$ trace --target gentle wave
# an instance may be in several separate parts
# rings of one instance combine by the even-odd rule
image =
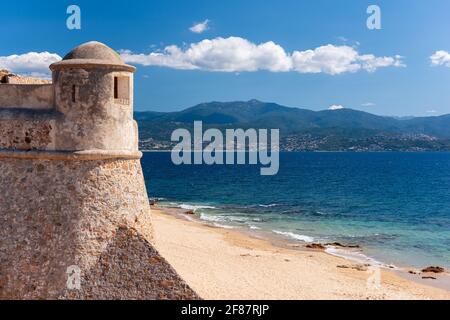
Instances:
[[[246,222],[250,220],[254,220],[253,219],[248,217],[232,216],[227,216],[227,220],[234,222]]]
[[[149,200],[158,202],[161,201],[167,200],[165,199],[167,198],[159,197],[149,197]]]
[[[388,265],[368,256],[367,256],[359,251],[354,251],[336,248],[334,247],[329,247],[324,250],[329,254],[359,263],[365,263],[376,266],[395,269],[399,269],[398,268],[392,265]]]
[[[202,220],[213,222],[225,222],[228,220],[225,217],[221,216],[208,215],[206,214],[201,213],[199,217]]]
[[[217,223],[213,223],[214,226],[226,229],[234,229],[234,228],[233,226],[225,225]]]
[[[216,209],[216,207],[210,206],[198,205],[182,204],[178,206],[179,208],[187,210],[193,210],[191,211],[195,212],[199,209]]]
[[[285,232],[276,230],[272,230],[273,232],[277,234],[282,235],[298,240],[305,242],[310,243],[314,241],[314,238],[304,235],[297,234],[290,232]]]
[[[234,229],[235,227],[231,225],[223,224],[224,223],[232,222],[244,223],[249,221],[249,218],[241,217],[226,216],[218,215],[214,215],[202,213],[200,213],[199,218],[204,221],[210,222],[215,226],[227,229]],[[262,229],[258,227],[253,225],[248,225],[248,228],[254,230],[259,230]],[[220,222],[222,223],[217,223]]]

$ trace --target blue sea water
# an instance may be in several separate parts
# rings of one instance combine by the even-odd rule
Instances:
[[[295,241],[338,242],[362,245],[364,254],[389,265],[421,267],[435,264],[450,268],[450,153],[280,153],[280,172],[274,176],[260,176],[259,165],[173,165],[169,153],[145,153],[142,162],[149,198],[163,198],[162,204],[196,209],[195,213],[203,219],[226,226],[237,226],[268,231]]]

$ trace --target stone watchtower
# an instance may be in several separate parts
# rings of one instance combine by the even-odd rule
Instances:
[[[133,118],[133,75],[135,67],[124,64],[119,55],[107,46],[98,42],[89,42],[74,49],[59,62],[51,65],[52,83],[25,84],[14,82],[0,85],[0,298],[22,299],[69,298],[120,298],[143,299],[166,298],[196,298],[195,294],[151,245],[152,234],[149,205],[139,158],[137,125]]]

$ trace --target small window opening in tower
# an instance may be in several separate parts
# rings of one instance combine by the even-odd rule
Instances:
[[[114,99],[118,99],[118,77],[114,77]]]
[[[72,102],[76,102],[76,85],[73,85],[72,88]]]
[[[130,78],[125,76],[116,76],[118,77],[114,77],[114,98],[116,103],[123,104],[129,104],[130,94]]]

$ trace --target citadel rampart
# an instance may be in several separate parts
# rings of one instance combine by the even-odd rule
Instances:
[[[0,87],[0,107],[3,108],[26,109],[40,110],[41,109],[53,109],[54,107],[53,84],[1,84]]]
[[[195,294],[151,245],[152,234],[150,210],[140,162],[141,153],[138,149],[137,125],[133,118],[133,74],[135,68],[124,63],[116,52],[99,42],[89,42],[74,49],[60,62],[51,65],[52,83],[29,84],[0,82],[0,299],[56,299],[63,298],[86,299],[148,299],[169,298],[173,299],[198,298]],[[76,288],[66,285],[77,275],[67,274],[74,268],[80,271],[80,287]]]

